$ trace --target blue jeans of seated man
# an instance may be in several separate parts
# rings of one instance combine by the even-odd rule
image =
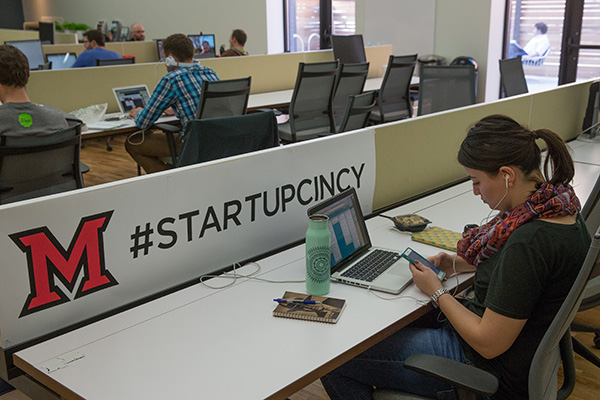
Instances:
[[[14,390],[14,388],[6,382],[4,380],[0,379],[0,395],[7,393]]]
[[[455,332],[450,329],[444,328],[432,329],[408,326],[349,361],[321,379],[324,387],[332,400],[363,400],[371,399],[374,387],[399,390],[435,399],[455,399],[451,386],[439,380],[405,369],[403,365],[405,359],[414,354],[434,354],[464,363],[468,363]]]

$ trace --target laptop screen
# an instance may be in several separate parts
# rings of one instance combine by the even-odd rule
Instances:
[[[28,60],[30,69],[32,70],[36,70],[45,63],[44,58],[42,47],[40,40],[23,40],[19,41],[6,41],[3,43],[11,45],[17,48],[24,53]]]
[[[138,85],[140,86],[135,86],[120,88],[114,88],[113,91],[117,100],[120,109],[122,113],[127,113],[131,110],[135,108],[140,107],[144,108],[148,102],[149,98],[149,93],[146,85]]]
[[[198,35],[187,35],[192,40],[195,49],[194,54],[194,59],[205,58],[211,58],[216,57],[215,44],[215,38],[214,34],[202,34]]]
[[[76,61],[77,57],[75,53],[58,53],[56,54],[46,54],[47,62],[51,63],[51,69],[54,70],[63,69],[67,69],[71,67],[74,63]]]
[[[308,214],[313,215],[317,214],[329,216],[329,228],[331,236],[331,266],[333,270],[342,262],[358,254],[371,247],[370,239],[366,227],[356,192],[353,187],[309,209]]]

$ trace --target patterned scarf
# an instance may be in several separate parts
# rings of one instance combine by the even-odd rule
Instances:
[[[548,183],[542,183],[538,188],[526,201],[512,210],[498,215],[489,222],[481,226],[469,230],[463,233],[463,239],[459,240],[457,246],[457,254],[474,266],[495,255],[506,242],[511,234],[517,228],[527,222],[539,218],[554,218],[578,213],[582,207],[571,186],[554,186]]]

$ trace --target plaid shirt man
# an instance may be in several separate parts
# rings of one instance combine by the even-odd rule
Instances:
[[[190,67],[182,67],[170,72],[163,77],[156,87],[148,103],[145,108],[137,113],[135,122],[138,127],[142,129],[146,129],[152,126],[165,110],[172,107],[176,115],[182,123],[183,128],[182,133],[185,131],[185,127],[190,120],[194,118],[198,107],[202,84],[202,81],[218,81],[219,77],[212,69],[198,64]]]

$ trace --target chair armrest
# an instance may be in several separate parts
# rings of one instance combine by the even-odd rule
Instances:
[[[168,124],[164,123],[160,124],[156,124],[151,127],[154,129],[159,129],[165,131],[165,132],[176,133],[180,132],[181,128],[175,125]]]
[[[424,354],[415,354],[406,359],[404,363],[405,368],[431,376],[441,380],[455,387],[474,392],[479,395],[491,395],[495,393],[498,387],[498,380],[494,375],[478,368],[439,356]]]

